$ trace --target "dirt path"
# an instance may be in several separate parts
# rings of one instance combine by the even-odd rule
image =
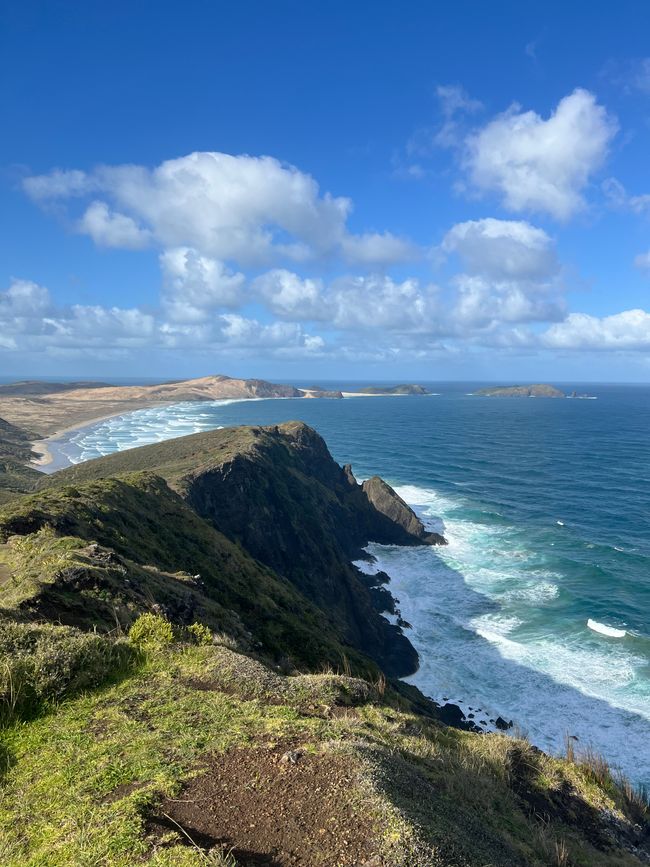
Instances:
[[[231,849],[239,864],[249,867],[341,867],[382,864],[377,857],[377,835],[373,820],[364,815],[355,781],[358,773],[354,759],[329,752],[311,753],[285,745],[281,747],[233,750],[225,754],[207,757],[203,765],[204,772],[191,779],[178,797],[164,802],[150,829],[156,837],[175,830],[181,838],[178,842],[191,842],[207,851],[214,846]]]

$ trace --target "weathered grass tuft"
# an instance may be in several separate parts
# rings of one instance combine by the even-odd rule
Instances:
[[[18,717],[28,717],[34,714],[47,702],[54,701],[83,689],[95,687],[128,668],[137,659],[137,653],[129,643],[121,639],[116,640],[94,633],[83,633],[71,627],[19,623],[0,620],[0,722],[6,723]]]

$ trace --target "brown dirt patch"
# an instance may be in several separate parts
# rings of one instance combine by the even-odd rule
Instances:
[[[364,810],[357,785],[358,766],[353,758],[326,752],[312,754],[287,743],[270,748],[232,750],[225,754],[208,757],[201,765],[202,772],[188,782],[177,797],[163,801],[157,816],[149,822],[149,830],[158,838],[174,830],[188,846],[190,841],[207,851],[214,847],[229,848],[241,867],[345,867],[370,863],[377,865],[378,836],[375,823]]]

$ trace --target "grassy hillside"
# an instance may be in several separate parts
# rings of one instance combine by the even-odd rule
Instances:
[[[0,505],[14,498],[16,494],[32,489],[40,478],[41,474],[25,465],[32,458],[31,445],[32,434],[0,418]]]
[[[349,664],[370,672],[372,664],[345,644],[333,624],[292,585],[249,556],[193,512],[160,478],[147,472],[55,489],[21,498],[0,511],[0,544],[0,564],[4,563],[6,580],[0,579],[0,607],[13,616],[50,619],[87,628],[113,629],[116,625],[127,627],[134,617],[154,606],[179,622],[190,622],[200,616],[214,631],[225,631],[240,638],[247,634],[271,656],[307,666]]]
[[[549,758],[523,741],[499,735],[479,736],[455,730],[415,713],[382,682],[372,683],[330,673],[286,676],[238,650],[237,645],[179,640],[160,621],[114,641],[112,654],[107,646],[84,648],[90,674],[80,683],[81,635],[67,627],[51,627],[35,637],[36,627],[14,627],[8,641],[0,626],[0,648],[16,657],[20,646],[30,642],[40,663],[26,677],[42,686],[59,662],[42,671],[54,647],[68,646],[66,685],[37,716],[14,710],[0,731],[0,862],[7,867],[63,867],[78,865],[185,867],[192,865],[259,867],[362,865],[377,867],[508,867],[554,865],[631,867],[643,863],[633,852],[643,841],[644,808],[617,786],[604,766]],[[89,637],[108,646],[112,640]]]

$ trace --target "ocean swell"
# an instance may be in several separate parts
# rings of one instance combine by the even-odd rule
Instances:
[[[542,748],[555,754],[563,750],[567,734],[577,737],[579,746],[596,748],[635,782],[650,782],[650,757],[646,748],[650,725],[650,696],[646,653],[635,651],[634,643],[613,641],[588,629],[586,618],[572,616],[570,578],[554,567],[553,558],[526,547],[525,533],[495,514],[487,515],[473,504],[423,488],[402,485],[397,492],[415,508],[430,528],[446,533],[448,547],[409,549],[371,545],[368,550],[376,559],[373,567],[391,575],[390,591],[398,598],[402,617],[414,627],[408,634],[420,655],[421,667],[409,680],[437,701],[451,701],[473,715],[476,722],[502,717],[515,720],[516,727]]]

